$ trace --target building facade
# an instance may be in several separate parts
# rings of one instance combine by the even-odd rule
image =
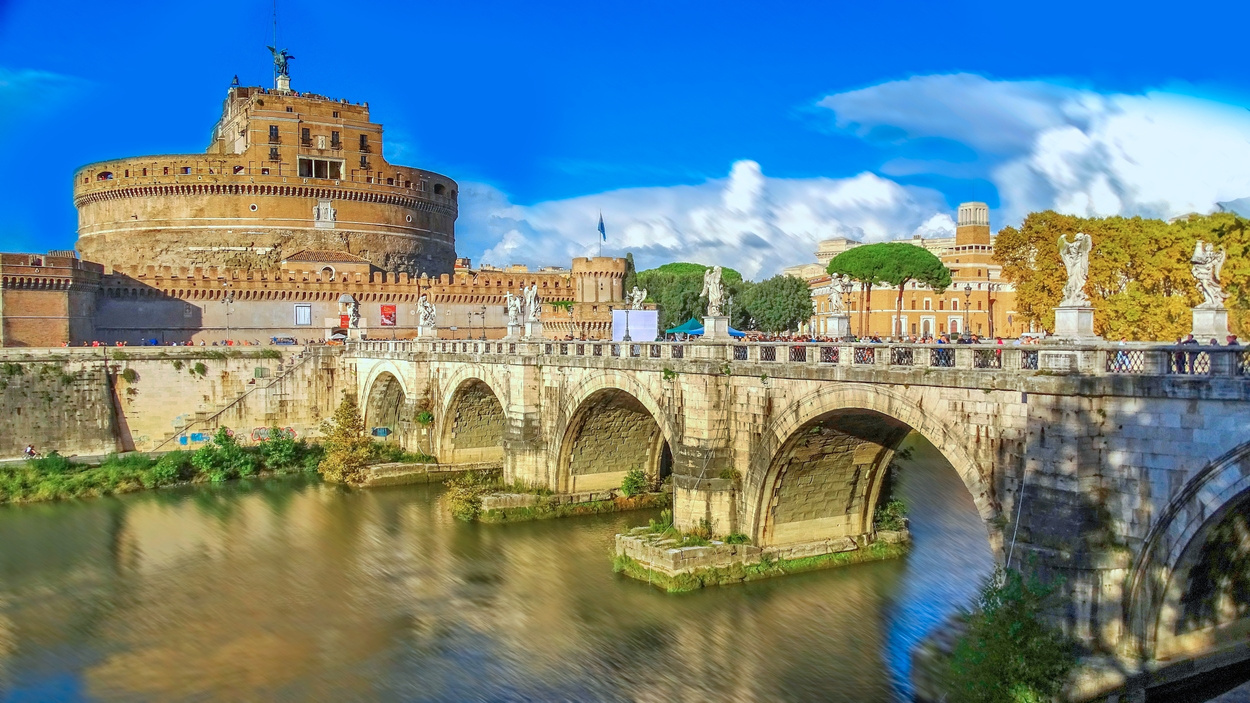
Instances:
[[[830,298],[835,295],[841,299],[843,308],[850,317],[850,332],[859,337],[935,336],[960,334],[965,330],[982,337],[1015,337],[1029,329],[1015,313],[1015,291],[1013,285],[1001,277],[1001,266],[993,261],[993,236],[990,231],[989,210],[985,203],[967,202],[958,207],[956,235],[952,238],[917,239],[912,242],[934,253],[952,273],[952,285],[941,294],[919,283],[909,283],[903,292],[902,309],[898,310],[898,289],[884,285],[873,286],[871,300],[858,284],[846,291],[841,285],[836,290],[825,268],[835,255],[861,243],[851,240],[832,240],[822,243],[816,254],[819,263],[790,267],[785,272],[808,279],[814,310],[808,329],[813,334],[822,336],[835,334],[833,318],[836,305]]]
[[[228,91],[211,143],[204,154],[129,157],[88,164],[74,174],[74,201],[79,217],[77,248],[83,259],[118,268],[141,266],[213,266],[268,270],[290,255],[303,250],[346,251],[383,270],[435,276],[453,272],[458,186],[451,178],[429,171],[388,163],[383,156],[383,126],[371,120],[368,106],[308,93],[232,85]]]

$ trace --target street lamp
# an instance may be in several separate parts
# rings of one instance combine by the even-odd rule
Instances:
[[[963,332],[961,336],[966,340],[970,340],[971,336],[970,330],[968,328],[968,309],[970,305],[970,301],[972,290],[970,283],[965,285],[965,299]]]
[[[482,332],[480,337],[481,341],[486,341],[485,322],[485,318],[487,310],[486,306],[480,306],[480,314],[482,322]]]
[[[632,340],[630,333],[630,314],[632,307],[631,306],[624,309],[626,326],[625,327],[625,331],[622,340],[624,342],[631,342]]]
[[[993,294],[1001,288],[1001,284],[992,283],[988,283],[987,304],[989,321],[988,322],[989,337],[992,339],[995,338],[994,321],[993,307],[994,299]]]

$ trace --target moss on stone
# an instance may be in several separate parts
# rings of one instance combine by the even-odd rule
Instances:
[[[766,560],[751,564],[735,563],[725,567],[712,567],[671,575],[650,568],[629,556],[618,554],[613,558],[613,571],[646,582],[670,593],[687,592],[710,586],[726,585],[792,574],[901,557],[909,550],[909,543],[887,544],[883,542],[877,542],[867,547],[850,551],[792,559]]]

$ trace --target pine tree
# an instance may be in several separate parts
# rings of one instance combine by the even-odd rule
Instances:
[[[370,457],[372,441],[365,431],[365,426],[355,399],[351,394],[346,394],[336,411],[332,422],[323,424],[325,455],[318,467],[318,471],[325,481],[347,483],[359,480]]]

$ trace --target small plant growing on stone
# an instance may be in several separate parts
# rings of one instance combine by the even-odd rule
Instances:
[[[191,373],[202,377],[206,375],[207,370],[207,366],[202,362],[197,362],[191,369]]]
[[[171,362],[175,370],[181,370],[184,365],[182,360],[176,359]]]
[[[720,370],[723,375],[732,375],[732,367],[730,363],[726,362],[721,368]]]
[[[906,525],[907,506],[902,500],[892,499],[883,505],[879,505],[875,511],[874,522],[876,529],[897,531],[905,529]]]
[[[662,379],[665,381],[672,381],[676,379],[678,375],[676,371],[668,367],[664,367],[662,370]]]
[[[121,374],[124,380],[128,383],[134,384],[139,378],[137,371],[131,368],[126,368]]]
[[[3,374],[8,377],[24,375],[24,369],[23,364],[7,362],[3,364]]]
[[[621,491],[625,496],[630,497],[644,493],[649,489],[650,483],[644,471],[638,468],[628,470],[622,482]]]
[[[430,425],[433,422],[434,418],[433,414],[428,410],[423,410],[416,414],[415,420],[419,425],[426,426]]]
[[[744,533],[734,532],[725,537],[724,541],[728,544],[749,544],[750,540]]]
[[[345,394],[331,422],[323,424],[325,455],[318,466],[318,470],[324,480],[332,482],[351,482],[359,479],[372,454],[372,441],[365,431],[365,426],[355,399],[351,394]]]
[[[719,474],[720,479],[739,481],[741,478],[741,473],[736,469],[730,467],[721,470]]]

